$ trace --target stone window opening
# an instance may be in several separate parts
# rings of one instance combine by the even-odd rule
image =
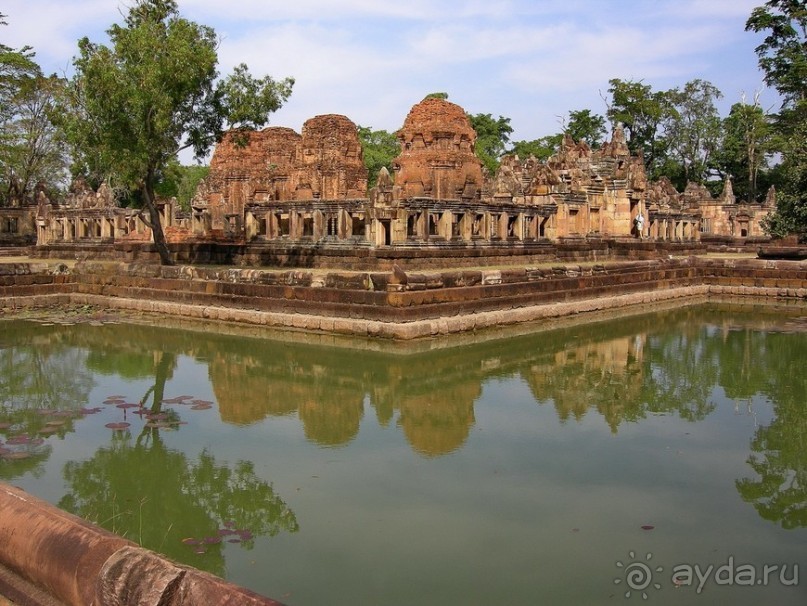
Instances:
[[[354,237],[363,237],[365,233],[365,221],[364,217],[357,215],[351,215],[352,221],[352,226],[351,235]]]
[[[18,233],[19,226],[17,217],[8,217],[4,222],[4,230],[3,228],[4,233],[13,234]]]
[[[417,235],[417,215],[413,214],[409,214],[407,218],[407,238],[415,238]]]
[[[276,218],[278,229],[278,236],[280,237],[289,236],[290,232],[290,225],[289,216],[285,214],[277,214]]]
[[[549,222],[549,217],[541,217],[538,230],[538,238],[546,238],[546,229]]]
[[[471,235],[478,237],[483,237],[484,215],[482,214],[477,214],[474,219],[472,224]]]
[[[464,215],[454,213],[452,216],[451,233],[451,237],[454,239],[462,239],[461,226],[461,222]]]
[[[313,217],[303,217],[302,224],[302,237],[311,238],[314,234],[314,222]]]
[[[432,213],[428,213],[428,232],[429,236],[438,236],[438,227],[439,215]]]
[[[518,238],[518,234],[516,232],[516,225],[517,217],[513,216],[509,216],[507,222],[507,238]]]

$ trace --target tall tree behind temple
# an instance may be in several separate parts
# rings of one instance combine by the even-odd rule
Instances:
[[[592,111],[588,109],[570,111],[568,123],[564,123],[563,134],[567,134],[576,141],[583,141],[593,149],[599,148],[606,133],[605,122],[605,118],[599,115],[590,113]]]
[[[755,8],[746,23],[746,31],[766,32],[766,37],[756,49],[760,67],[765,75],[765,83],[776,88],[783,98],[782,107],[775,120],[778,141],[777,150],[783,155],[780,169],[781,181],[777,193],[777,209],[766,219],[765,228],[772,236],[783,236],[793,232],[807,238],[807,7],[802,0],[771,0],[762,6]]]
[[[203,158],[228,125],[248,130],[265,125],[270,113],[277,110],[290,95],[294,80],[253,79],[245,65],[240,65],[225,80],[217,82],[217,37],[213,29],[181,18],[175,0],[139,0],[130,9],[122,25],[115,24],[107,31],[111,46],[93,43],[86,38],[79,41],[79,56],[74,59],[75,74],[63,99],[61,123],[73,147],[75,157],[85,172],[111,176],[126,188],[138,191],[145,210],[144,219],[152,230],[155,245],[163,264],[171,264],[172,260],[161,224],[155,188],[168,164],[183,149],[193,149],[197,158]]]
[[[480,114],[468,115],[471,124],[477,135],[477,139],[474,151],[491,176],[495,173],[499,165],[499,160],[506,150],[506,146],[513,131],[509,118],[500,116],[495,120],[491,114]]]
[[[54,189],[62,185],[66,175],[67,160],[49,116],[55,92],[61,84],[56,76],[44,77],[29,46],[16,50],[0,43],[0,205],[18,203],[24,199],[32,200],[35,186],[41,182],[49,189]],[[0,24],[5,25],[4,15],[0,14]]]
[[[628,133],[628,146],[632,153],[642,153],[645,167],[653,179],[662,176],[659,168],[664,165],[667,153],[667,140],[662,136],[664,122],[673,112],[668,93],[661,91],[654,92],[651,86],[638,81],[624,81],[620,79],[611,79],[609,91],[612,97],[608,103],[607,116],[612,124],[622,123]]]
[[[720,142],[721,122],[716,106],[716,101],[722,97],[722,93],[712,84],[704,80],[696,79],[685,84],[682,89],[675,88],[665,93],[671,107],[664,120],[664,129],[669,157],[675,167],[680,173],[681,177],[677,184],[681,190],[690,182],[704,184],[710,174],[714,155]]]
[[[392,161],[400,154],[401,148],[396,135],[385,130],[373,130],[369,127],[358,126],[358,135],[361,143],[365,165],[368,170],[368,188],[374,187],[380,170],[385,166],[392,174]]]
[[[720,146],[713,159],[715,168],[722,179],[731,178],[734,183],[734,191],[737,199],[752,202],[758,201],[766,192],[764,179],[771,147],[771,126],[769,117],[765,114],[756,96],[752,105],[743,101],[732,106],[728,117],[723,120],[723,134]]]

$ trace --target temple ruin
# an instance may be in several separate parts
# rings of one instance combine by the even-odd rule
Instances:
[[[406,249],[440,248],[457,250],[516,247],[527,248],[537,243],[617,241],[696,242],[714,237],[741,242],[765,237],[760,222],[775,206],[772,192],[763,204],[737,204],[728,180],[720,197],[714,199],[705,187],[692,184],[679,193],[667,179],[649,183],[640,157],[630,154],[622,127],[616,126],[611,139],[596,150],[565,136],[559,151],[545,162],[505,155],[496,174],[486,177],[474,152],[476,135],[463,108],[442,98],[426,98],[411,109],[397,135],[401,147],[391,173],[382,168],[375,187],[368,191],[368,178],[356,125],[344,115],[322,115],[307,120],[299,134],[290,128],[273,127],[253,132],[237,130],[226,133],[212,157],[209,174],[201,183],[188,212],[180,213],[174,200],[161,202],[161,214],[169,242],[214,243],[269,247],[298,247],[354,254],[358,249]],[[152,234],[136,209],[119,208],[106,185],[94,192],[78,181],[61,203],[52,202],[41,192],[29,207],[0,208],[0,238],[15,233],[35,234],[37,247],[78,243],[148,242]]]

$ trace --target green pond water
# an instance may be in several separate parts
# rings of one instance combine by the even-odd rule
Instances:
[[[807,308],[780,309],[712,305],[634,316],[526,334],[491,332],[499,339],[426,341],[409,347],[370,341],[318,340],[296,334],[222,334],[222,326],[171,328],[77,316],[73,325],[18,319],[0,322],[0,478],[168,557],[211,572],[290,605],[613,604],[645,602],[655,604],[805,604],[807,594]]]

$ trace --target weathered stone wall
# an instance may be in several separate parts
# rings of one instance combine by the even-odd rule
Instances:
[[[693,258],[623,262],[585,266],[579,265],[410,273],[397,268],[390,272],[329,273],[314,271],[274,271],[88,263],[78,267],[70,276],[72,283],[39,285],[16,284],[17,271],[11,285],[0,287],[6,306],[45,304],[52,291],[76,303],[102,305],[181,316],[342,333],[372,335],[404,339],[428,336],[436,325],[440,334],[569,314],[699,295],[722,294],[807,299],[807,262],[709,259]]]
[[[314,117],[306,121],[300,135],[290,128],[272,127],[256,132],[229,131],[216,147],[210,166],[210,172],[199,189],[193,203],[195,208],[207,208],[213,218],[213,229],[222,229],[225,215],[242,214],[246,204],[253,202],[323,199],[363,198],[367,193],[367,170],[364,163],[356,125],[345,116],[331,114]]]
[[[356,125],[345,116],[332,114],[313,117],[303,124],[301,141],[297,151],[295,166],[297,183],[295,199],[300,200],[317,199],[338,200],[364,198],[367,194],[367,169],[364,164],[362,150]]]
[[[210,163],[210,170],[194,201],[194,207],[206,207],[211,216],[213,229],[223,229],[226,214],[241,213],[245,204],[255,196],[262,199],[281,200],[293,199],[296,184],[294,179],[297,151],[302,137],[292,129],[280,127],[271,127],[260,131],[248,133],[229,131],[217,146]]]

